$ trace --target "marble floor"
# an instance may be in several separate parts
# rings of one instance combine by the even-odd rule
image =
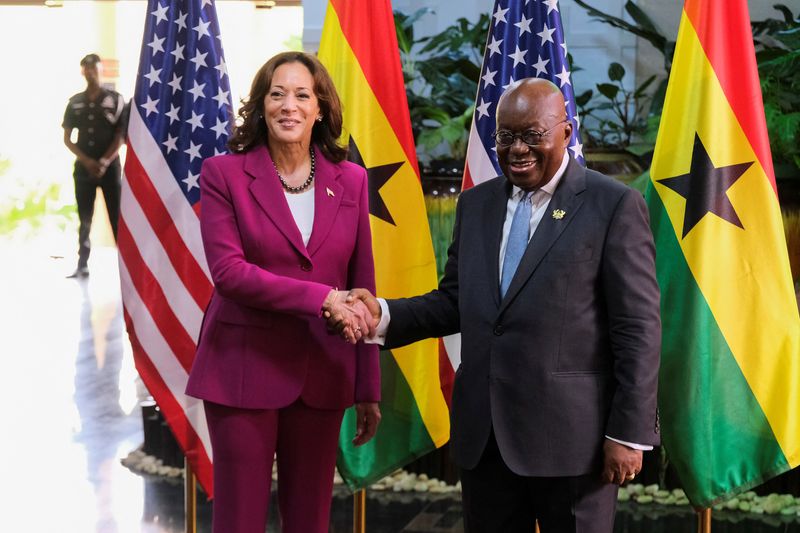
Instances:
[[[121,465],[120,460],[142,444],[143,434],[139,402],[148,396],[138,379],[123,326],[115,248],[96,247],[90,263],[91,277],[80,281],[64,279],[73,267],[72,234],[55,233],[48,237],[22,242],[0,240],[0,418],[0,532],[114,533],[176,533],[184,531],[183,485],[137,475]],[[463,531],[458,498],[374,493],[367,500],[367,530],[371,533],[455,533]],[[687,508],[643,517],[633,508],[621,506],[615,532],[694,532],[694,517]],[[714,532],[800,532],[798,522],[751,522],[715,521]],[[352,532],[352,497],[341,487],[334,495],[330,532]],[[198,499],[198,532],[209,532],[211,508],[201,495]],[[278,531],[274,512],[268,531]]]

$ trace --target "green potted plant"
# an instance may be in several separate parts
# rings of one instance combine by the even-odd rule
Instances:
[[[791,270],[795,288],[800,299],[800,210],[782,210],[783,222]]]
[[[782,14],[783,19],[769,19],[753,23],[753,30],[766,119],[769,133],[776,176],[779,180],[792,179],[800,181],[800,22],[786,6],[778,4],[773,7]]]
[[[632,91],[624,86],[623,81],[626,71],[620,63],[612,62],[608,69],[608,81],[596,84],[596,91],[591,89],[577,95],[575,99],[581,122],[581,132],[584,144],[584,153],[589,167],[618,178],[627,183],[639,176],[648,164],[654,145],[657,121],[654,128],[652,117],[649,113],[652,97],[647,91],[657,78],[653,75]]]
[[[676,42],[666,37],[658,28],[655,22],[638,6],[632,0],[628,0],[624,7],[633,22],[632,23],[618,17],[600,11],[582,0],[574,0],[578,5],[586,10],[594,19],[633,34],[649,42],[663,57],[663,76],[653,91],[651,113],[660,114],[666,92],[667,81],[671,68]]]
[[[474,24],[462,17],[438,34],[421,38],[414,38],[414,23],[432,11],[428,8],[423,8],[409,15],[395,11],[395,22],[413,130],[418,150],[418,154],[424,174],[461,176],[474,107],[474,100],[480,75],[483,49],[489,26],[489,15],[483,14]]]
[[[576,102],[581,120],[581,128],[584,139],[586,160],[589,167],[614,176],[628,184],[645,175],[651,161],[659,124],[675,42],[665,37],[659,30],[656,24],[644,11],[631,1],[626,2],[625,9],[633,23],[605,13],[580,0],[575,1],[595,19],[638,36],[650,42],[664,56],[664,74],[651,76],[634,89],[628,89],[622,82],[626,72],[622,65],[613,61],[608,67],[608,81],[596,84],[596,91],[590,90],[576,96]]]
[[[785,4],[774,4],[774,8],[781,14],[781,18],[774,18],[752,22],[752,27],[767,124],[775,169],[782,204],[800,208],[800,95],[800,21]],[[665,76],[653,92],[645,132],[641,139],[645,144],[632,149],[641,152],[650,141],[654,142],[666,90],[666,83],[671,69],[675,43],[663,35],[649,16],[630,0],[626,2],[625,9],[633,22],[629,22],[596,9],[583,0],[574,0],[577,4],[586,10],[594,19],[629,32],[648,41],[663,55]]]

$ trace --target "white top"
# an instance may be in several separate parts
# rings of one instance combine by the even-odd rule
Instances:
[[[284,191],[290,211],[299,230],[304,244],[307,245],[311,235],[314,221],[314,187],[312,186],[301,193],[294,194]]]

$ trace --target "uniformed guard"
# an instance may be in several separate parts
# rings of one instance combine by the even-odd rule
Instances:
[[[64,130],[64,143],[76,157],[73,174],[77,207],[80,221],[79,230],[79,256],[77,268],[68,278],[83,278],[89,276],[88,263],[90,251],[90,233],[97,187],[102,189],[113,233],[116,240],[121,186],[121,167],[117,153],[124,139],[124,102],[122,96],[117,92],[101,86],[99,82],[102,65],[100,57],[96,54],[88,54],[80,62],[82,73],[87,83],[86,90],[71,97],[65,111],[62,126]],[[76,128],[78,132],[77,140],[73,143],[72,134]]]

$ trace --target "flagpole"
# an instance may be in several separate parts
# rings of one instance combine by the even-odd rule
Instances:
[[[704,508],[697,510],[697,533],[711,533],[711,508]]]
[[[353,533],[366,533],[366,493],[365,488],[354,492]]]
[[[196,520],[196,476],[189,463],[188,458],[184,457],[184,467],[185,473],[184,482],[185,492],[185,533],[197,533]]]

